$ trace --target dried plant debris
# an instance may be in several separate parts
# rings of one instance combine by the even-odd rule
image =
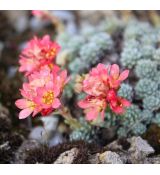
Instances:
[[[17,133],[11,133],[7,134],[3,133],[0,136],[0,163],[13,163],[14,161],[15,152],[19,147],[22,143],[23,139],[23,137]]]
[[[66,151],[68,151],[74,148],[74,149],[77,148],[78,150],[78,151],[72,162],[74,164],[85,163],[89,163],[88,159],[91,154],[94,154],[98,152],[103,151],[97,145],[93,144],[86,143],[83,141],[76,141],[72,142],[68,142],[61,144],[58,145],[54,147],[50,148],[47,146],[42,145],[39,149],[35,149],[30,151],[28,154],[27,159],[26,157],[25,163],[53,163],[57,160],[60,155]]]

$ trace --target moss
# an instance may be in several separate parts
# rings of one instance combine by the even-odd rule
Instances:
[[[73,164],[78,164],[89,163],[88,160],[89,155],[94,154],[98,152],[103,151],[98,146],[94,144],[90,144],[83,141],[76,141],[72,142],[68,142],[61,144],[58,145],[54,147],[50,148],[47,146],[42,145],[40,148],[32,150],[28,153],[26,160],[25,158],[25,163],[29,164],[38,163],[43,163],[47,164],[50,163],[54,163],[54,162],[59,156],[62,153],[73,148],[77,148],[79,149],[79,153],[78,154],[75,158],[73,162]]]

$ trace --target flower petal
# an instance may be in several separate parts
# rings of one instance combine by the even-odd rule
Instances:
[[[121,98],[121,102],[124,107],[130,107],[131,105],[131,103],[127,100],[123,98]]]
[[[41,111],[41,108],[35,108],[32,115],[33,117]]]
[[[42,115],[45,116],[51,113],[53,110],[52,108],[46,108],[48,109],[43,109],[41,112]]]
[[[60,88],[58,86],[54,85],[53,88],[54,97],[57,97],[60,93]]]
[[[113,111],[117,114],[123,114],[125,111],[123,107],[118,106],[114,108],[113,107]]]
[[[47,91],[45,90],[47,89],[41,87],[37,88],[36,92],[37,90],[37,96],[41,96],[39,97],[43,96],[43,94]]]
[[[91,106],[90,102],[89,102],[84,99],[85,100],[81,100],[78,102],[78,106],[84,109],[90,107]]]
[[[119,79],[121,81],[125,80],[128,76],[129,74],[129,70],[126,70],[124,71],[120,74]]]
[[[111,67],[110,71],[110,75],[115,79],[117,79],[119,76],[119,66],[117,64],[113,64]]]
[[[87,111],[86,118],[89,122],[90,121],[96,119],[98,115],[98,111],[94,109],[91,109],[88,113]]]
[[[19,119],[24,119],[28,117],[33,111],[33,109],[29,108],[27,108],[23,110],[19,113]]]
[[[28,107],[28,103],[29,101],[25,99],[20,99],[16,101],[15,104],[19,109],[24,109]]]
[[[52,104],[52,107],[55,109],[59,107],[60,107],[61,104],[59,99],[57,98],[55,98]]]

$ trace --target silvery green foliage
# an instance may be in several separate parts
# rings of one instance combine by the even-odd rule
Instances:
[[[143,45],[147,45],[156,46],[157,42],[157,32],[156,34],[155,30],[152,30],[154,31],[146,35],[144,34],[141,39],[142,46]]]
[[[142,116],[144,124],[148,125],[148,123],[149,125],[153,117],[153,113],[149,110],[145,109],[142,111]]]
[[[148,34],[152,33],[153,28],[152,28],[150,24],[146,22],[141,22],[134,20],[131,21],[131,23],[130,21],[126,27],[124,34],[125,39],[139,39],[143,37],[144,35],[148,35]]]
[[[111,112],[107,111],[106,110],[105,115],[104,122],[102,123],[103,127],[108,128],[113,127],[111,126],[116,126],[116,123],[118,119],[118,116],[115,116],[117,115]]]
[[[82,127],[80,128],[75,129],[77,130],[72,131],[72,133],[70,135],[70,139],[71,141],[76,140],[84,140],[88,142],[92,142],[94,140],[95,136],[95,132],[91,125],[83,118],[81,117],[79,120],[82,125]]]
[[[156,49],[155,48],[153,45],[143,45],[142,48],[142,57],[144,60],[149,59],[153,59],[153,55],[154,55]]]
[[[122,120],[121,124],[122,126],[118,129],[118,133],[119,137],[125,137],[131,132],[134,125],[135,125],[135,121],[137,121],[140,117],[141,119],[141,110],[137,107],[139,106],[133,105],[129,108],[128,108],[123,116],[121,116],[121,120]]]
[[[90,37],[90,38],[87,43],[83,44],[81,47],[79,51],[79,57],[75,58],[69,65],[70,72],[71,71],[75,73],[80,73],[91,67],[91,66],[96,64],[96,63],[100,62],[100,58],[104,56],[105,56],[106,51],[108,51],[112,49],[113,47],[113,42],[109,34],[101,32],[99,33],[94,35]]]
[[[71,74],[88,72],[90,68],[100,62],[102,57],[103,59],[107,52],[108,51],[114,51],[114,42],[109,34],[114,36],[114,32],[124,29],[123,38],[124,38],[123,43],[122,51],[120,57],[121,65],[125,68],[131,69],[130,72],[129,84],[123,83],[118,91],[118,95],[123,97],[133,102],[132,106],[126,110],[126,113],[122,116],[118,116],[108,111],[105,114],[105,118],[99,127],[107,127],[105,128],[116,127],[117,129],[117,133],[119,137],[126,136],[143,134],[148,126],[152,123],[160,123],[160,116],[159,112],[160,106],[160,72],[159,68],[160,60],[160,49],[157,49],[157,44],[160,43],[160,29],[157,29],[146,22],[139,22],[135,20],[130,22],[125,26],[127,24],[119,24],[122,22],[115,19],[110,19],[102,22],[98,27],[88,26],[84,25],[81,30],[80,28],[79,34],[71,37],[67,33],[65,37],[64,33],[59,39],[62,44],[62,49],[66,49],[70,51],[71,55],[68,67]],[[72,132],[70,136],[71,140],[77,140],[82,139],[90,141],[94,134],[92,133],[93,129],[89,124],[85,124],[84,123],[85,127],[76,130]],[[84,94],[76,95],[77,102],[81,98]],[[71,96],[70,87],[67,91],[67,96]],[[138,100],[138,106],[140,103],[140,108],[134,103]]]
[[[160,71],[157,71],[157,73],[154,78],[154,80],[158,85],[160,88]]]
[[[119,128],[117,132],[117,133],[120,138],[123,137],[127,137],[129,135],[143,135],[141,134],[145,133],[146,129],[147,129],[145,125],[142,123],[138,123],[134,125],[133,126],[131,131],[129,131],[130,133],[127,132],[128,130],[126,128],[122,127]]]
[[[156,92],[158,88],[158,84],[154,81],[150,80],[152,79],[143,78],[145,79],[140,79],[136,85],[135,87],[135,91],[138,98],[143,99],[141,98],[147,97],[151,95],[154,95]]]
[[[70,50],[74,53],[77,53],[81,47],[85,42],[85,40],[83,36],[79,36],[75,35],[77,36],[72,36],[69,41],[68,43],[67,41],[66,48]]]
[[[119,127],[117,131],[118,137],[121,137],[119,138],[123,137],[127,137],[128,133],[126,130],[128,130],[123,126],[121,127]]]
[[[61,52],[64,52],[62,53],[66,52],[67,54],[67,60],[70,61],[71,61],[76,58],[79,53],[79,51],[81,47],[85,42],[85,38],[81,35],[77,35],[69,36],[69,34],[67,35],[61,34],[57,39],[59,43],[60,43],[62,48],[61,47]]]
[[[160,48],[155,51],[153,56],[154,60],[159,61],[160,61]]]
[[[156,62],[149,60],[142,60],[138,61],[138,62],[136,66],[135,71],[135,72],[138,78],[143,78],[154,79],[155,75],[156,77],[157,71],[157,66]]]
[[[69,82],[65,87],[65,89],[63,93],[63,97],[67,99],[68,99],[72,98],[73,94],[73,87],[72,82]]]
[[[81,93],[77,95],[77,101],[84,99],[86,95],[85,93],[81,92]]]
[[[159,26],[155,28],[156,40],[159,44],[160,40],[160,27]]]
[[[56,39],[59,44],[60,45],[62,49],[66,48],[66,46],[69,41],[71,37],[67,32],[63,32],[65,33],[60,33],[62,34],[58,35],[57,39]]]
[[[104,32],[100,32],[100,33],[95,34],[90,38],[89,42],[93,43],[97,43],[96,44],[99,49],[100,50],[104,50],[102,51],[107,50],[111,50],[113,47],[113,42],[110,35]]]
[[[131,40],[127,41],[124,45],[123,52],[122,50],[121,56],[121,60],[120,60],[123,66],[130,69],[134,67],[141,58],[142,60],[142,51],[141,46],[139,42],[135,40]]]
[[[93,35],[97,33],[97,29],[94,27],[90,25],[86,25],[82,26],[81,30],[81,34],[87,39]]]
[[[153,111],[158,110],[160,107],[160,96],[158,95],[151,95],[153,96],[148,96],[143,99],[143,105],[144,109],[149,109],[147,110]]]
[[[128,24],[125,30],[124,35],[125,40],[124,45],[121,56],[121,62],[123,66],[129,68],[133,68],[133,71],[136,75],[138,79],[134,87],[135,94],[136,99],[142,100],[142,106],[143,110],[141,112],[142,121],[132,127],[128,122],[128,126],[132,128],[132,132],[129,134],[137,135],[145,132],[147,126],[152,123],[158,123],[159,119],[158,115],[156,113],[160,108],[160,73],[159,69],[160,53],[160,49],[156,49],[158,44],[160,40],[159,33],[160,35],[160,30],[152,27],[151,25],[143,22],[134,21]],[[125,127],[120,127],[118,131],[119,135],[125,135],[127,136]],[[139,58],[135,53],[134,47],[139,53]],[[130,54],[131,50],[131,46],[133,49],[133,53]],[[125,119],[128,121],[128,118]]]
[[[70,61],[69,67],[68,67],[71,72],[76,73],[81,73],[85,71],[83,70],[89,69],[90,65],[87,64],[83,61],[82,61],[80,57],[76,57],[71,63]]]
[[[160,113],[157,113],[153,119],[152,118],[152,123],[154,123],[158,125],[159,127],[160,125]]]
[[[121,115],[121,127],[119,127],[117,132],[120,138],[121,137],[126,137],[128,135],[138,135],[142,134],[146,131],[146,127],[144,122],[143,124],[144,119],[142,118],[143,116],[142,117],[142,112],[137,105],[131,105],[131,107],[129,107],[126,111],[122,117]]]
[[[118,95],[129,100],[130,101],[132,101],[133,95],[133,90],[132,86],[128,84],[122,83],[120,89],[118,91]]]
[[[81,60],[85,62],[85,64],[87,64],[91,65],[96,63],[97,61],[98,63],[99,57],[103,54],[103,50],[99,47],[98,46],[96,42],[90,42],[86,44],[81,47],[80,52],[80,56]],[[103,45],[102,47],[104,47]]]
[[[142,123],[138,123],[138,122],[132,127],[132,131],[134,135],[143,135],[141,134],[145,133],[146,129],[147,129],[145,124]]]

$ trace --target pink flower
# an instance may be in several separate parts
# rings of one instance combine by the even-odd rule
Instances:
[[[115,112],[117,114],[123,114],[125,112],[125,108],[128,107],[132,106],[131,105],[131,103],[127,100],[121,97],[117,97],[117,98],[110,101],[110,107],[114,113]]]
[[[103,120],[104,116],[104,112],[106,108],[107,105],[110,106],[111,110],[116,113],[118,114],[122,114],[125,112],[125,108],[130,106],[130,102],[125,99],[121,97],[117,96],[117,91],[120,86],[121,82],[125,80],[128,76],[129,72],[128,70],[123,71],[120,75],[119,66],[115,64],[107,66],[106,68],[106,66],[102,64],[98,64],[97,67],[93,68],[85,77],[82,83],[82,90],[88,95],[85,99],[78,102],[78,106],[86,110],[83,111],[87,114],[86,115],[87,120],[92,120],[96,119],[99,115],[99,112]]]
[[[60,92],[62,92],[66,84],[69,82],[70,78],[71,77],[67,77],[67,71],[65,70],[61,71],[53,71],[53,83],[55,84],[60,88]]]
[[[120,87],[121,82],[127,78],[129,73],[129,70],[127,70],[123,71],[120,75],[119,70],[119,66],[115,64],[114,64],[110,66],[110,65],[106,67],[106,66],[102,64],[98,64],[97,67],[92,69],[86,77],[83,82],[83,91],[90,95],[97,96],[101,95],[102,96],[106,96],[107,91],[110,89],[116,89]]]
[[[27,47],[23,50],[20,56],[20,62],[19,60],[20,66],[19,71],[22,72],[26,72],[26,75],[28,75],[32,73],[32,72],[37,70],[42,66],[50,64],[56,56],[60,49],[60,46],[55,42],[53,42],[51,41],[49,36],[47,35],[46,35],[41,39],[35,37],[30,41],[27,43]]]
[[[67,72],[66,70],[60,71],[57,69],[56,69],[51,72],[51,76],[49,76],[48,79],[50,80],[45,81],[44,85],[41,87],[36,88],[37,95],[38,96],[34,98],[34,100],[38,106],[40,106],[42,109],[41,113],[43,114],[47,114],[54,110],[59,108],[61,104],[60,99],[62,93],[65,85],[68,83],[69,79],[67,76]],[[47,76],[46,75],[44,79],[47,78]]]
[[[88,75],[86,77],[83,82],[83,91],[90,95],[95,96],[105,96],[108,90],[109,90],[108,79],[108,67],[106,67],[106,66],[102,64],[98,64],[98,66],[97,67],[92,69]]]
[[[98,117],[100,113],[101,118],[104,119],[104,112],[106,108],[107,104],[105,100],[103,98],[99,98],[90,96],[87,96],[86,98],[78,102],[78,106],[84,109],[85,109],[86,117],[87,120],[93,120],[97,118],[97,115]]]
[[[28,77],[29,81],[28,83],[24,83],[23,85],[23,89],[20,90],[23,97],[23,99],[18,99],[15,103],[18,108],[23,109],[19,114],[19,118],[22,119],[28,117],[32,112],[34,117],[37,113],[41,112],[42,115],[46,115],[57,109],[61,106],[60,98],[63,91],[65,85],[68,81],[67,72],[66,70],[60,71],[59,67],[54,65],[52,70],[50,67],[46,66],[42,67],[44,68],[39,71],[40,72],[36,71]]]
[[[42,87],[47,84],[47,83],[51,81],[53,82],[53,71],[56,75],[55,78],[57,75],[58,71],[60,71],[60,69],[57,65],[49,64],[51,65],[46,65],[42,67],[40,67],[42,68],[38,70],[40,71],[35,71],[30,75],[28,77],[29,83],[31,87],[32,85],[32,88]]]
[[[60,99],[64,88],[69,79],[67,76],[67,71],[65,70],[61,71],[57,65],[53,63],[53,61],[59,51],[60,47],[56,42],[51,41],[49,36],[45,35],[42,39],[35,37],[27,43],[26,48],[22,52],[20,56],[20,65],[19,72],[25,72],[28,80],[28,82],[23,84],[23,88],[20,90],[23,98],[16,101],[15,103],[18,108],[22,109],[18,117],[21,119],[28,117],[31,113],[33,117],[38,113],[41,112],[42,115],[46,115],[59,108],[61,105]],[[33,11],[32,14],[39,16],[49,13],[44,11]]]
[[[128,107],[130,107],[131,103],[127,100],[121,97],[118,97],[115,91],[116,90],[111,89],[113,90],[109,90],[107,96],[107,100],[110,105],[110,107],[114,113],[115,112],[117,114],[123,114],[125,112],[125,108]]]
[[[126,70],[124,71],[120,74],[119,66],[115,64],[113,64],[112,66],[111,64],[109,75],[109,82],[110,88],[115,88],[115,89],[119,88],[120,85],[122,81],[123,81],[127,78],[129,74],[129,70]]]
[[[19,114],[19,119],[23,119],[27,117],[32,113],[33,113],[32,116],[35,116],[40,110],[40,109],[36,104],[33,99],[34,99],[34,98],[37,94],[30,86],[28,83],[24,83],[23,85],[23,89],[19,90],[21,91],[21,95],[25,98],[17,100],[15,103],[15,104],[19,109],[23,109],[22,110]]]
[[[27,117],[33,112],[35,113],[35,106],[34,102],[26,99],[20,99],[15,102],[15,103],[18,108],[19,108],[23,110],[19,113],[19,119],[23,119]]]
[[[58,98],[59,94],[60,96],[60,88],[54,84],[52,83],[48,84],[46,85],[48,86],[37,88],[37,95],[34,100],[35,100],[36,103],[43,109],[51,109],[49,108],[55,109],[59,108],[59,107],[61,104],[59,99]]]

